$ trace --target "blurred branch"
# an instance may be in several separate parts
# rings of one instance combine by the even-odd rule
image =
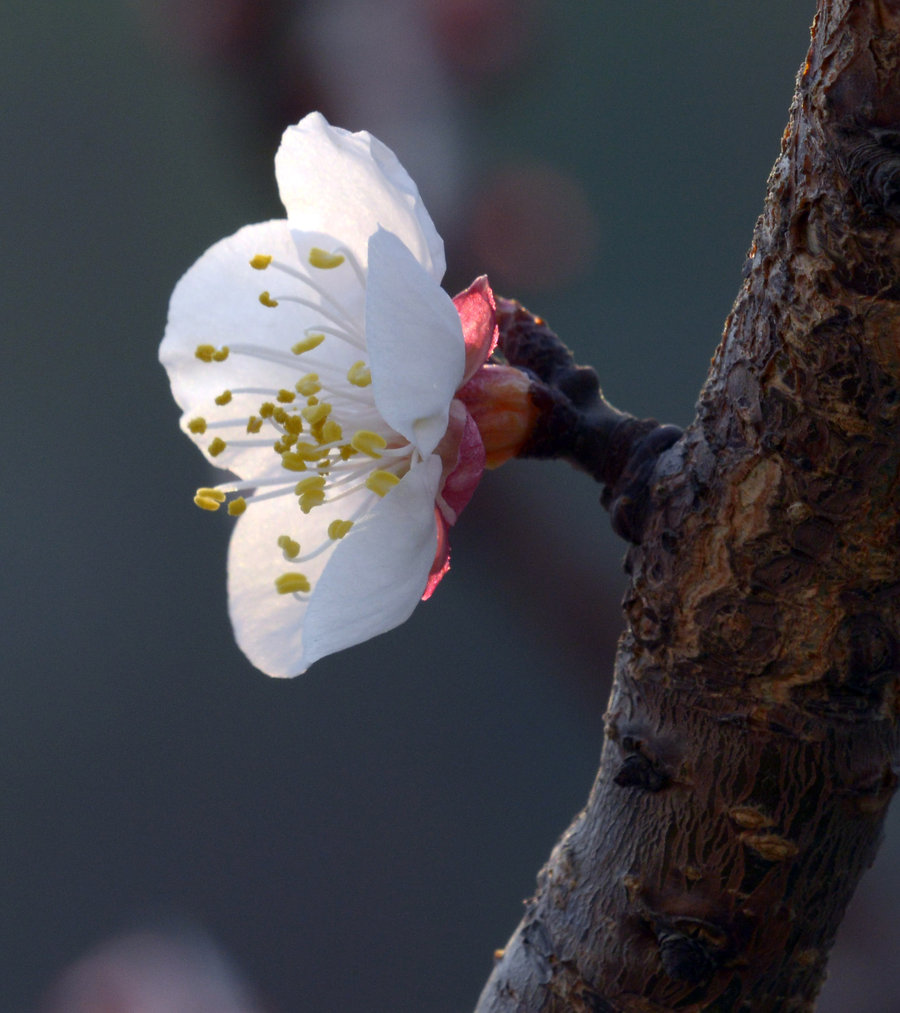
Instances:
[[[634,543],[627,555],[626,630],[620,642],[600,770],[587,806],[561,839],[539,877],[538,889],[481,995],[477,1013],[537,1011],[811,1010],[839,922],[862,872],[872,862],[896,779],[900,673],[899,442],[900,400],[900,0],[820,0],[807,60],[799,75],[790,119],[745,267],[745,278],[700,398],[696,419],[679,440],[669,428],[630,420],[602,402],[594,375],[552,355],[542,363],[526,339],[545,325],[506,303],[506,355],[531,369],[544,398],[547,442],[529,448],[539,456],[567,455],[604,483],[618,529]]]

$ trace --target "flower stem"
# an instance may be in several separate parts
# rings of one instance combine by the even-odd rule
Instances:
[[[570,351],[544,321],[513,300],[497,298],[498,347],[508,363],[532,375],[531,399],[538,411],[537,423],[517,456],[566,459],[606,486],[601,502],[609,510],[614,531],[631,542],[639,543],[650,500],[650,485],[659,457],[679,440],[683,431],[676,426],[661,424],[654,419],[638,419],[613,407],[603,396],[595,369],[577,365]]]

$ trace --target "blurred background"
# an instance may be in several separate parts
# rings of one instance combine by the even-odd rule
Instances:
[[[471,1009],[552,845],[587,797],[600,753],[603,713],[620,614],[622,545],[610,533],[595,484],[563,465],[516,461],[486,478],[454,534],[454,571],[403,628],[317,665],[298,681],[272,681],[253,670],[234,646],[226,613],[224,571],[229,519],[196,510],[192,493],[212,477],[182,434],[157,353],[172,285],[207,246],[246,223],[281,216],[271,161],[283,128],[314,107],[348,129],[368,129],[394,148],[415,179],[447,244],[451,293],[485,270],[500,293],[518,298],[549,320],[582,361],[598,367],[608,399],[635,414],[686,425],[731,303],[807,43],[813,0],[759,0],[754,4],[512,0],[105,0],[0,0],[3,385],[2,656],[0,687],[0,1011],[146,1010],[458,1013]],[[900,812],[896,806],[882,853],[845,924],[820,1009],[889,1013],[900,1008],[900,979],[891,932],[900,893]]]

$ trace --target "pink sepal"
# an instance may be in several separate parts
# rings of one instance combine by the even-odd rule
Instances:
[[[483,473],[486,455],[483,443],[475,421],[460,401],[454,400],[451,405],[449,429],[437,450],[444,462],[444,477],[437,499],[435,512],[438,542],[435,556],[422,600],[428,599],[450,567],[449,530],[470,499]]]
[[[445,463],[445,475],[438,502],[449,525],[454,524],[469,501],[483,474],[486,456],[483,442],[475,420],[459,401],[455,401],[451,417],[462,416],[462,426],[458,438],[458,449],[455,463],[448,469]]]
[[[450,567],[449,526],[440,509],[435,508],[435,517],[438,542],[434,561],[429,575],[427,584],[421,600],[428,600]]]
[[[465,290],[454,297],[453,301],[461,321],[465,342],[465,370],[462,384],[466,383],[487,360],[495,348],[498,338],[498,328],[496,320],[496,301],[487,277],[483,275],[479,277]]]
[[[443,460],[444,471],[435,511],[437,534],[437,549],[422,600],[430,597],[450,567],[449,530],[469,501],[484,471],[486,455],[483,441],[474,419],[460,400],[455,399],[451,402],[447,432],[435,450]],[[460,318],[465,342],[465,371],[461,386],[467,383],[486,362],[497,344],[496,302],[486,276],[480,276],[465,290],[454,297],[453,301]]]

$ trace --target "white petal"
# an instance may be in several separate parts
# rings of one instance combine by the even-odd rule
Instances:
[[[440,281],[445,271],[443,244],[412,180],[390,149],[366,132],[352,133],[329,125],[320,113],[312,113],[284,133],[275,161],[279,190],[292,229],[328,233],[352,251],[364,268],[367,261],[367,241],[379,225],[397,234],[436,281]]]
[[[326,655],[359,643],[399,625],[409,617],[422,595],[436,551],[437,537],[434,503],[442,467],[439,457],[433,456],[412,469],[339,544],[321,578],[315,586],[307,612],[303,648],[303,668]]]
[[[245,513],[237,519],[229,547],[228,568],[229,611],[237,643],[254,666],[271,676],[288,677],[300,674],[309,664],[303,660],[306,641],[306,623],[309,601],[277,593],[274,582],[282,574],[295,571],[305,574],[314,587],[342,542],[327,539],[327,527],[335,518],[347,519],[371,494],[364,489],[333,504],[324,503],[305,515],[298,509],[296,497],[288,495],[249,504]],[[328,548],[313,559],[295,565],[285,560],[276,540],[284,533],[300,543],[302,555],[326,543]]]
[[[309,362],[326,359],[342,372],[363,354],[332,335],[313,353],[293,357],[291,347],[302,337],[306,328],[316,329],[332,324],[325,314],[332,312],[330,304],[306,284],[271,266],[260,272],[248,263],[256,254],[266,254],[310,277],[340,305],[357,314],[356,328],[361,336],[364,324],[362,287],[349,265],[318,272],[299,260],[297,246],[284,220],[248,226],[211,247],[180,280],[171,297],[167,329],[158,354],[168,372],[174,398],[183,410],[182,428],[205,450],[216,435],[229,446],[211,461],[244,477],[264,476],[279,467],[279,458],[270,447],[279,434],[272,431],[270,440],[259,439],[257,448],[236,446],[234,440],[247,441],[246,422],[266,397],[262,394],[235,395],[229,406],[218,407],[213,400],[225,391],[249,388],[271,391],[270,399],[281,388],[291,389],[299,377],[314,368]],[[204,362],[195,356],[196,347],[203,344],[221,346],[249,345],[283,362],[232,353],[222,362]],[[265,289],[275,295],[288,294],[311,300],[313,308],[283,299],[275,309],[260,305],[259,296]],[[188,423],[199,415],[209,423],[230,419],[235,423],[226,429],[210,428],[203,435],[188,432]],[[315,245],[316,236],[305,237],[307,245]]]
[[[370,259],[366,306],[366,330],[371,362],[374,398],[379,411],[390,426],[415,445],[423,456],[430,454],[446,432],[450,403],[462,379],[465,366],[465,346],[460,319],[452,300],[419,265],[400,240],[389,232],[380,229],[369,242]]]

